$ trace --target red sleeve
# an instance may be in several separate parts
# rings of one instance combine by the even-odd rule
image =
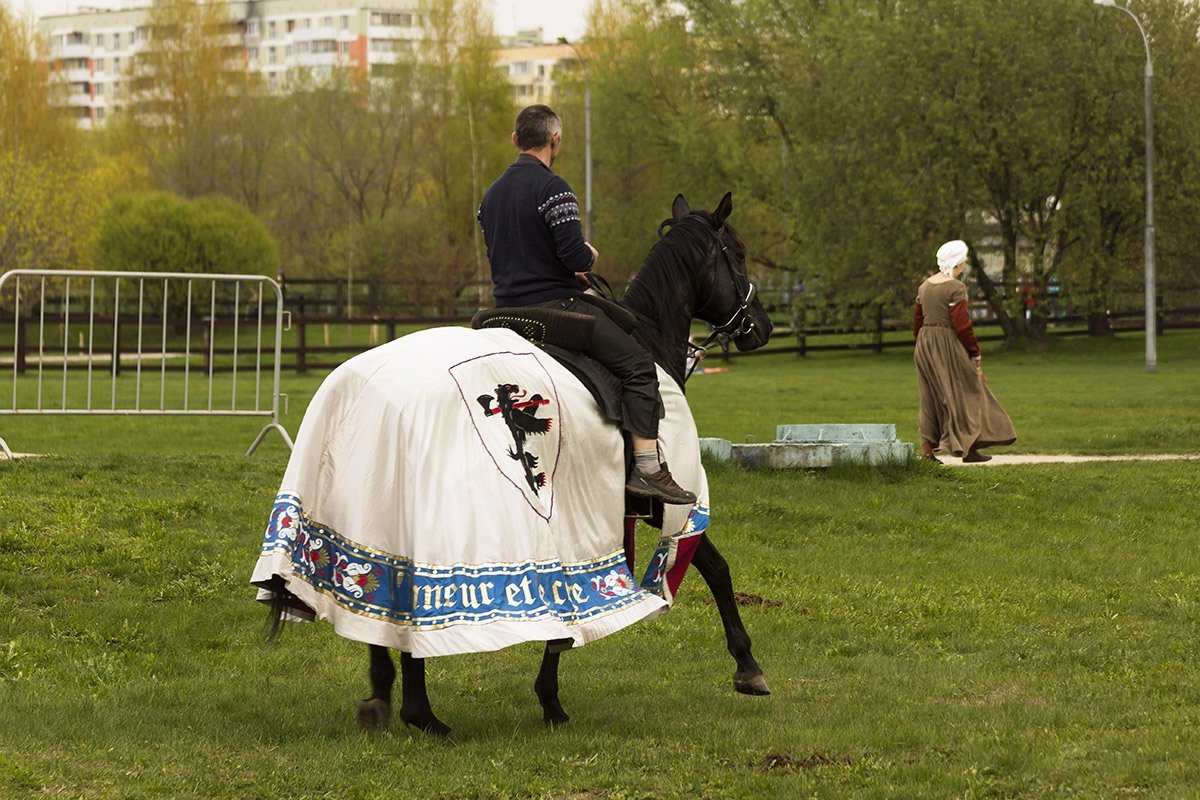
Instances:
[[[951,306],[950,313],[952,324],[959,340],[972,358],[979,355],[979,349],[969,314],[967,302],[961,301]]]
[[[916,338],[923,324],[923,309],[921,304],[917,303],[914,307],[913,320],[913,328],[914,338]]]

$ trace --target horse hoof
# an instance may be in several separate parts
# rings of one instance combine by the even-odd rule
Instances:
[[[430,736],[452,742],[456,740],[451,728],[432,715],[427,717],[421,716],[407,717],[402,709],[401,716],[405,723]]]
[[[739,693],[755,696],[766,696],[772,694],[762,674],[760,673],[753,676],[747,676],[736,672],[733,679],[734,689]]]
[[[455,742],[456,738],[451,728],[440,721],[435,719],[423,725],[417,726],[422,732],[435,738],[451,743]]]
[[[382,733],[387,731],[390,723],[391,709],[390,704],[380,698],[374,698],[361,701],[358,706],[357,719],[359,727],[367,733]]]
[[[543,722],[545,727],[552,729],[568,726],[570,723],[570,717],[564,712],[557,714],[545,714]]]

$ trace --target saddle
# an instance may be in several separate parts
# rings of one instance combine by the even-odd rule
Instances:
[[[475,314],[471,322],[472,329],[507,328],[540,347],[575,375],[592,395],[600,409],[609,420],[620,425],[623,420],[621,406],[622,384],[603,364],[581,352],[590,346],[594,332],[595,318],[587,314],[542,307],[509,307],[498,309],[482,309]],[[636,317],[622,306],[605,298],[584,294],[580,299],[599,308],[629,334],[636,328]]]
[[[590,346],[594,332],[595,318],[586,314],[545,307],[508,307],[497,309],[480,309],[471,320],[472,329],[508,328],[537,346],[570,371],[588,390],[606,418],[619,426],[623,423],[621,404],[622,382],[602,364],[581,351]],[[627,333],[632,333],[637,323],[635,315],[615,302],[603,297],[584,294],[579,299],[598,307]],[[663,511],[661,503],[656,500],[626,494],[626,516],[646,519],[653,526],[661,528]],[[629,434],[622,428],[627,476],[632,468],[633,450]]]

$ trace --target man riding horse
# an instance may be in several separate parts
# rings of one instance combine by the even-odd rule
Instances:
[[[519,153],[517,159],[485,193],[477,215],[484,234],[491,266],[496,307],[542,307],[587,314],[596,320],[591,344],[584,352],[610,370],[622,382],[622,424],[632,438],[635,464],[626,491],[672,504],[692,505],[697,496],[678,485],[658,453],[658,429],[663,407],[654,360],[602,307],[580,299],[590,284],[587,274],[599,260],[597,249],[583,238],[578,200],[565,180],[551,171],[562,145],[562,125],[559,116],[547,105],[532,105],[519,112],[511,138]]]

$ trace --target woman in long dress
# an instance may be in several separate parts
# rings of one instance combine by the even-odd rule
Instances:
[[[924,281],[918,291],[914,313],[915,359],[920,395],[919,428],[923,457],[937,461],[935,453],[951,454],[968,463],[983,462],[992,458],[978,451],[991,446],[1012,444],[1016,439],[1016,432],[1009,417],[986,385],[981,368],[982,359],[969,314],[966,287],[959,279],[965,273],[968,250],[966,242],[955,240],[942,245],[937,254],[939,271]]]

